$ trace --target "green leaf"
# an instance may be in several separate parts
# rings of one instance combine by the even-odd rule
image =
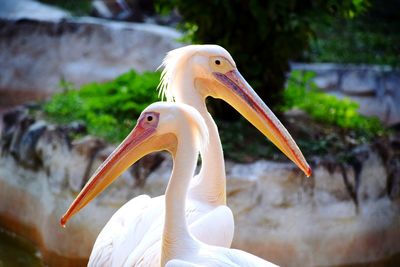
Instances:
[[[83,85],[80,89],[74,88],[73,85],[64,80],[60,82],[65,89],[64,92],[54,95],[51,100],[44,105],[44,110],[48,117],[53,120],[60,123],[68,123],[77,120],[85,122],[90,134],[102,137],[111,142],[119,142],[126,136],[133,127],[136,119],[145,107],[158,100],[156,89],[159,82],[160,72],[146,72],[140,75],[133,70],[123,74],[111,81],[103,83],[92,83]]]

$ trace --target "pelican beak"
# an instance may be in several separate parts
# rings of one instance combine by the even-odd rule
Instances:
[[[161,138],[163,135],[158,136],[153,134],[157,131],[153,128],[145,128],[139,124],[138,124],[125,139],[100,166],[93,175],[70,206],[66,213],[62,217],[60,221],[63,228],[70,218],[84,207],[107,187],[130,166],[144,156],[152,152],[161,150],[167,146],[164,144],[170,140],[170,138]]]
[[[218,90],[216,97],[225,101],[233,107],[260,131],[292,161],[308,176],[310,176],[312,171],[297,145],[286,129],[278,119],[255,92],[236,68],[225,73],[213,72],[213,76],[229,90]]]

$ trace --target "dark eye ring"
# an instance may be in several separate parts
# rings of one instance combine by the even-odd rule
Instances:
[[[147,115],[147,121],[151,122],[153,120],[153,116],[149,115],[148,117]]]
[[[221,63],[221,61],[217,59],[216,61],[215,59],[215,64],[218,65],[222,64]]]

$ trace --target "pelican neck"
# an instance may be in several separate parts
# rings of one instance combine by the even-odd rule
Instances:
[[[221,141],[219,135],[217,125],[208,111],[207,111],[204,98],[201,106],[195,107],[201,115],[206,123],[209,133],[209,142],[205,149],[200,152],[202,163],[199,174],[196,180],[193,181],[191,188],[191,196],[196,199],[208,202],[217,206],[226,204],[226,187],[225,164]]]
[[[180,252],[180,248],[185,249],[196,246],[196,241],[189,232],[186,219],[186,200],[189,184],[194,174],[196,166],[198,154],[198,151],[194,145],[194,135],[188,130],[182,133],[178,138],[178,143],[176,151],[173,157],[173,168],[169,182],[165,194],[165,218],[162,245],[162,262],[166,263],[170,259],[176,257]]]

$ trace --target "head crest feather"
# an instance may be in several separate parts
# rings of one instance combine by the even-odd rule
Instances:
[[[186,59],[190,57],[197,49],[198,45],[190,45],[184,47],[178,48],[168,52],[162,63],[158,69],[163,68],[161,75],[160,82],[157,88],[159,96],[162,100],[166,99],[169,103],[170,102],[174,101],[174,94],[172,86],[172,81],[176,75],[177,72],[184,63],[185,63]]]
[[[228,52],[223,48],[217,45],[189,45],[169,51],[158,69],[163,68],[161,75],[160,82],[157,88],[160,96],[163,101],[165,97],[167,101],[172,102],[174,101],[174,97],[176,93],[177,88],[173,88],[173,81],[177,75],[177,72],[183,69],[188,66],[186,64],[190,57],[197,53],[203,53],[211,55],[216,55],[223,56],[231,61],[232,64],[235,65],[234,61]]]

